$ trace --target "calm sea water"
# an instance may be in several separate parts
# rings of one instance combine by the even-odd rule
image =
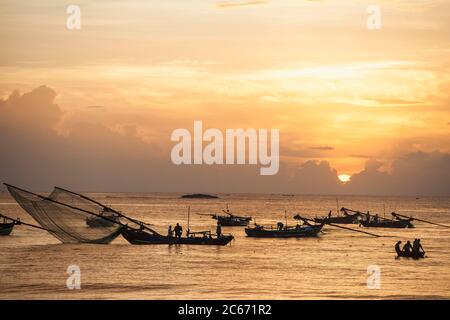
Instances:
[[[232,233],[236,238],[231,245],[223,247],[205,246],[132,246],[120,237],[109,245],[64,245],[45,232],[21,226],[15,228],[11,237],[0,237],[0,299],[258,299],[347,299],[450,298],[450,230],[417,222],[415,229],[370,229],[370,231],[387,237],[375,238],[359,233],[328,227],[320,237],[305,239],[255,239],[246,237],[242,227],[223,228],[225,233]],[[168,225],[179,222],[186,226],[187,206],[191,206],[191,230],[215,229],[215,220],[195,214],[218,212],[228,203],[232,212],[255,217],[258,223],[275,225],[277,221],[284,221],[284,209],[288,212],[289,223],[294,224],[293,212],[312,217],[337,209],[335,196],[243,195],[224,194],[217,200],[194,200],[180,199],[178,194],[97,194],[89,195],[132,216],[153,224],[155,229],[165,233]],[[383,204],[387,213],[392,211],[450,225],[450,198],[366,197],[341,196],[338,205],[383,214]],[[394,245],[397,240],[403,241],[420,237],[429,258],[421,260],[395,259]],[[35,222],[4,192],[0,197],[0,211],[28,222]],[[69,290],[66,286],[68,265],[79,265],[81,272],[81,290]],[[380,289],[369,289],[367,268],[373,264],[380,268]]]

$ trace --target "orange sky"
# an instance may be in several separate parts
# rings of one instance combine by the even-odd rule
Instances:
[[[56,102],[64,112],[64,119],[56,128],[62,136],[71,134],[77,121],[104,125],[114,131],[121,132],[132,126],[141,141],[170,154],[170,132],[177,128],[192,128],[193,120],[202,120],[205,127],[228,128],[280,128],[280,154],[283,162],[295,164],[310,160],[327,160],[339,174],[353,174],[362,170],[367,160],[375,158],[384,162],[385,169],[389,171],[389,163],[403,153],[417,151],[433,151],[450,152],[450,72],[450,3],[446,1],[377,1],[382,11],[382,30],[366,29],[367,1],[301,1],[297,0],[253,1],[78,1],[82,15],[81,30],[70,31],[65,28],[66,8],[62,2],[42,0],[38,3],[27,1],[1,1],[0,6],[0,37],[2,44],[0,55],[0,97],[6,99],[14,89],[26,92],[45,84],[57,92]]]

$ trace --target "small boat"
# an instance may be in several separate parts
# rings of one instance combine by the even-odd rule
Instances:
[[[225,216],[213,215],[213,219],[215,219],[223,226],[248,226],[249,223],[252,218],[250,217],[245,217],[235,216],[230,214],[229,216]]]
[[[414,218],[408,218],[404,219],[393,213],[392,214],[394,218],[392,219],[388,219],[378,216],[378,214],[373,215],[368,212],[366,213],[349,209],[347,208],[342,208],[341,211],[346,212],[354,212],[355,214],[359,214],[359,224],[365,227],[386,228],[414,228],[414,226],[411,222]]]
[[[392,220],[385,219],[381,220],[369,220],[371,221],[364,220],[360,221],[360,224],[365,227],[389,228],[414,228],[414,225],[410,222],[414,219],[402,219]]]
[[[6,236],[10,235],[16,223],[14,222],[8,222],[4,221],[3,223],[0,223],[0,236]]]
[[[425,258],[425,252],[420,252],[416,253],[410,252],[409,253],[405,252],[399,252],[398,254],[397,252],[397,257],[403,257],[416,259]]]
[[[359,219],[361,215],[359,212],[357,212],[353,214],[348,214],[347,211],[343,211],[343,216],[333,216],[329,215],[325,217],[317,217],[313,220],[317,223],[325,223],[344,224],[357,224],[359,223]]]
[[[294,227],[287,227],[289,226],[275,228],[258,225],[254,227],[249,227],[245,229],[245,231],[248,237],[274,238],[291,238],[312,237],[317,236],[322,229],[324,224],[323,223],[318,225],[298,225]]]
[[[231,235],[222,235],[218,237],[216,235],[212,235],[210,231],[190,233],[189,236],[180,238],[164,236],[156,233],[150,233],[144,230],[136,230],[128,228],[123,228],[122,235],[129,243],[137,245],[167,244],[177,244],[200,245],[215,245],[224,246],[231,242],[235,238]]]
[[[360,223],[363,227],[372,228],[414,228],[414,225],[410,222],[414,220],[415,219],[411,218],[404,219],[397,216],[395,216],[394,212],[393,214],[395,218],[391,220],[383,218],[378,218],[378,216],[369,220],[365,219],[366,220],[361,220]]]
[[[252,219],[252,217],[240,216],[232,214],[229,209],[227,204],[226,210],[222,210],[226,215],[209,214],[213,219],[217,220],[220,225],[223,226],[248,226],[249,223]]]

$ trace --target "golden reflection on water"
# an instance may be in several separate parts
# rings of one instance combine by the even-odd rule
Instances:
[[[205,246],[131,246],[121,237],[109,245],[63,245],[45,232],[17,226],[10,237],[0,237],[0,299],[7,299],[85,299],[89,298],[108,299],[305,299],[426,298],[450,298],[450,245],[448,229],[417,222],[415,229],[370,229],[370,231],[387,237],[377,238],[327,226],[320,238],[300,239],[252,239],[245,236],[243,227],[223,228],[224,233],[233,233],[236,238],[229,247]],[[258,223],[275,225],[277,221],[284,221],[284,209],[290,218],[297,212],[307,216],[324,215],[336,207],[336,198],[331,196],[233,195],[222,195],[220,200],[181,200],[177,194],[92,194],[93,197],[135,217],[153,224],[155,229],[165,233],[168,225],[180,222],[186,228],[187,206],[191,206],[191,230],[215,229],[214,220],[194,213],[218,212],[228,203],[232,211],[256,217]],[[345,196],[339,198],[340,204],[346,207],[382,213],[384,203],[388,212],[394,211],[450,225],[450,198],[355,197]],[[395,259],[394,245],[397,239],[404,241],[420,237],[429,258],[422,260]],[[4,192],[0,197],[0,211],[28,222],[33,222]],[[78,265],[81,270],[81,290],[70,290],[65,286],[68,276],[66,272],[69,265]],[[380,289],[368,289],[367,284],[367,268],[371,265],[379,266],[381,272]]]

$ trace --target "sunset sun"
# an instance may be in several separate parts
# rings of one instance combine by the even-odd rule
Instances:
[[[338,177],[340,181],[345,183],[350,181],[350,175],[346,174],[340,174]]]

